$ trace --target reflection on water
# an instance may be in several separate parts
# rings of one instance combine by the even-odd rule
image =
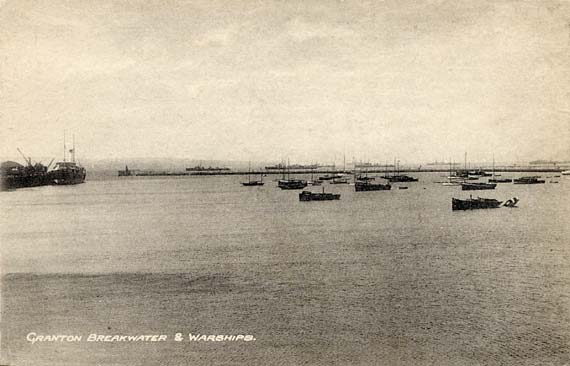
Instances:
[[[281,191],[269,179],[263,187],[243,187],[239,183],[243,177],[196,177],[102,180],[71,187],[43,187],[0,194],[2,208],[3,344],[13,364],[228,364],[500,364],[562,364],[570,362],[570,286],[569,249],[570,179],[561,179],[561,183],[530,186],[501,183],[496,190],[470,193],[503,200],[516,196],[521,200],[518,208],[451,212],[451,197],[469,197],[469,192],[433,183],[442,177],[419,173],[420,182],[403,184],[410,189],[355,193],[352,186],[326,184],[327,191],[343,194],[338,202],[298,202],[297,191]],[[63,334],[203,333],[212,334],[254,334],[257,340],[249,344],[162,343],[158,344],[28,344],[24,337],[29,331]]]

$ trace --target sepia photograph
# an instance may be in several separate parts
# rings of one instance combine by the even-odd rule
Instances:
[[[262,365],[513,366],[570,366],[570,0],[0,0],[0,366]]]

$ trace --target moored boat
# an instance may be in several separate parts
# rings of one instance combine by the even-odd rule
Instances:
[[[525,176],[527,177],[523,177],[516,179],[514,179],[513,183],[516,184],[544,184],[545,182],[545,180],[537,179],[541,177],[537,176]]]
[[[461,184],[462,190],[486,190],[495,189],[496,185],[497,184],[491,183],[463,183]]]
[[[483,209],[496,208],[500,207],[502,202],[495,199],[491,199],[483,198],[479,197],[474,199],[471,197],[468,199],[464,200],[452,198],[452,210],[462,210]]]
[[[488,179],[488,183],[511,183],[513,180],[509,178],[497,178],[497,176],[495,173],[495,158],[493,153],[493,165],[491,177],[493,177]]]
[[[324,187],[322,193],[316,193],[308,191],[302,191],[299,195],[299,200],[302,201],[318,201],[335,200],[339,200],[341,195],[340,194],[326,193],[324,191]]]
[[[343,177],[339,178],[333,178],[330,182],[330,184],[348,184],[349,182],[349,178]]]
[[[246,182],[242,182],[242,185],[245,186],[262,186],[264,185],[263,178],[263,173],[260,173],[260,180],[252,180],[251,177],[251,163],[249,163],[248,176],[248,181]]]
[[[383,178],[388,180],[390,182],[417,182],[419,178],[415,178],[407,175],[393,175],[391,176],[384,176]]]
[[[282,179],[278,180],[278,187],[284,190],[292,190],[305,188],[307,185],[307,181],[298,179],[291,179],[289,167],[289,163],[285,166],[283,163],[283,175]]]
[[[465,179],[467,178],[458,176],[453,172],[452,171],[452,163],[450,159],[449,168],[449,173],[448,178],[447,176],[448,181],[441,184],[444,186],[459,186],[467,180]]]
[[[80,184],[84,182],[86,177],[86,172],[85,168],[79,165],[74,162],[57,162],[54,169],[48,173],[49,177],[51,183],[57,185],[69,185]]]
[[[513,179],[507,178],[491,178],[487,181],[490,183],[512,183],[513,181]]]
[[[344,176],[341,174],[335,173],[337,174],[326,174],[323,176],[321,176],[317,179],[321,181],[327,180],[331,180],[341,178]]]
[[[394,159],[394,165],[395,169],[393,173],[390,175],[386,173],[382,178],[386,179],[390,182],[417,182],[418,180],[417,178],[410,176],[402,174],[400,174],[400,169],[399,160]]]
[[[301,189],[306,187],[307,186],[307,182],[303,180],[293,179],[282,179],[278,181],[278,187],[282,189],[287,190]]]
[[[245,186],[263,186],[264,184],[264,182],[260,181],[250,181],[246,182],[242,182],[242,185]]]
[[[355,177],[355,181],[357,181],[366,182],[375,180],[375,177],[371,177],[359,175]]]
[[[40,163],[33,164],[28,159],[26,167],[16,162],[10,161],[3,162],[0,166],[0,190],[10,190],[19,188],[36,187],[50,184],[47,169],[49,168]]]
[[[71,185],[80,184],[84,182],[86,178],[86,169],[77,163],[75,157],[76,150],[75,149],[75,140],[73,137],[73,147],[68,151],[71,155],[71,161],[66,161],[66,154],[65,135],[64,138],[64,156],[62,162],[57,162],[53,170],[47,173],[51,184],[60,185]]]
[[[356,182],[355,183],[355,190],[356,192],[369,191],[391,190],[391,185],[389,184],[373,183],[366,181],[367,182],[358,181]]]
[[[333,179],[333,175],[326,174],[323,176],[321,176],[317,179],[321,181],[327,180],[331,180]]]

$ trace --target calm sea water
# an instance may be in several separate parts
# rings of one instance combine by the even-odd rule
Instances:
[[[0,193],[2,266],[2,360],[12,365],[130,365],[143,364],[242,365],[354,364],[419,365],[570,365],[570,177],[561,177],[558,184],[530,185],[499,184],[495,191],[478,191],[470,194],[503,200],[516,196],[520,198],[519,208],[451,212],[451,197],[469,197],[457,187],[446,187],[433,182],[444,179],[436,173],[423,173],[418,183],[407,183],[408,190],[354,193],[354,186],[323,184],[327,191],[342,193],[339,202],[298,202],[298,191],[280,191],[269,176],[264,187],[241,187],[242,177],[115,178],[92,180],[78,186],[33,188]],[[168,342],[146,343],[27,343],[27,333],[50,334],[168,334]],[[253,334],[255,342],[176,342],[171,339],[175,333]]]

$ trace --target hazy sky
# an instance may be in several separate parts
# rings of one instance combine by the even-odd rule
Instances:
[[[232,0],[222,1],[114,0],[0,0],[0,156],[17,156],[16,146],[33,156],[61,156],[63,133],[76,136],[78,154],[83,158],[158,157],[233,160],[279,160],[287,156],[292,162],[342,161],[342,156],[372,161],[428,161],[452,158],[461,162],[466,150],[473,161],[491,160],[493,152],[498,160],[570,158],[570,2],[566,1],[320,1],[280,1]]]

